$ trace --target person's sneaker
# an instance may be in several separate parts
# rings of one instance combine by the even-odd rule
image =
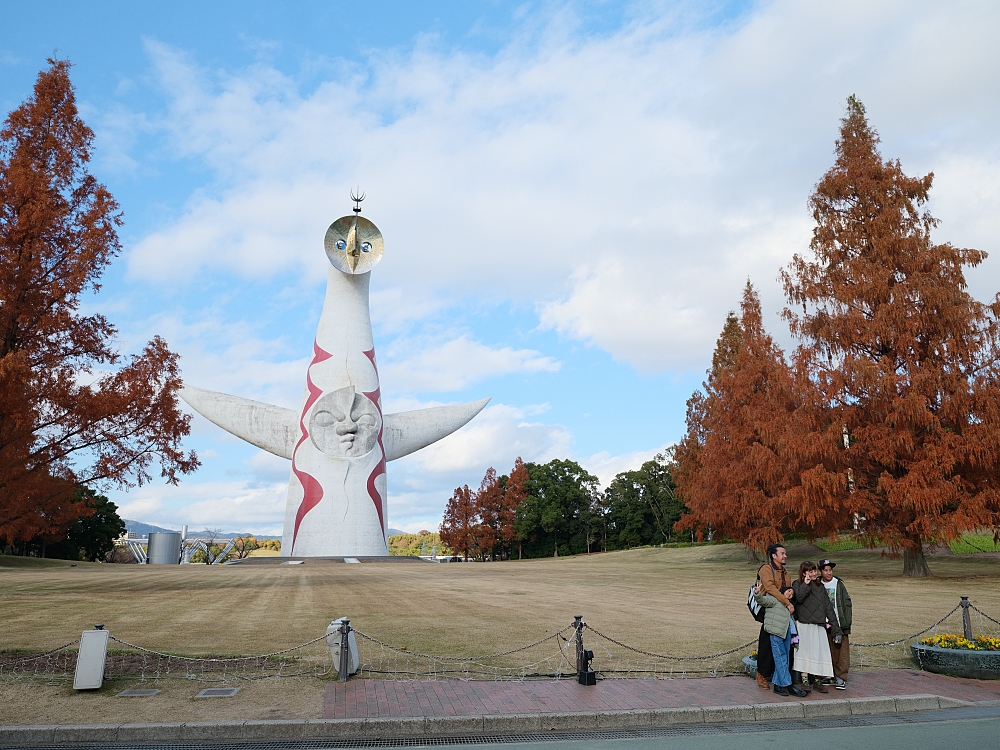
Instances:
[[[839,677],[834,680],[834,687],[839,690],[845,690],[847,686],[846,681]]]
[[[804,690],[792,684],[789,689],[791,694],[801,698],[807,696],[807,692]]]
[[[757,681],[759,686],[764,689],[768,689],[770,686],[766,678],[765,678],[758,672],[756,676]]]
[[[816,680],[814,683],[815,690],[819,693],[823,694],[828,693],[828,689],[821,680]]]
[[[788,690],[784,687],[779,686],[775,684],[773,688],[774,693],[786,697],[790,696]],[[795,690],[794,686],[791,690]]]
[[[822,680],[823,685],[829,685],[834,684],[835,680],[835,678],[826,677],[822,678]]]

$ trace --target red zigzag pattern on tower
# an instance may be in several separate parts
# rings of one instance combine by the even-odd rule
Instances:
[[[312,381],[310,373],[312,366],[329,359],[332,355],[321,348],[314,339],[314,354],[307,371],[307,385],[308,395],[300,417],[300,428],[301,436],[293,451],[292,464],[292,471],[299,480],[303,488],[303,499],[297,511],[294,526],[292,548],[293,553],[298,530],[305,515],[320,502],[324,494],[321,484],[311,475],[298,469],[296,465],[296,457],[298,449],[308,438],[308,432],[304,422],[306,414],[323,393]]]

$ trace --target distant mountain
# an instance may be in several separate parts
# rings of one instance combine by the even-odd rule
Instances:
[[[189,528],[188,538],[205,538],[212,536],[218,540],[224,540],[251,535],[259,539],[279,539],[282,537],[256,534],[249,532],[219,532],[215,534],[209,534],[207,530],[194,530]],[[152,532],[179,532],[181,529],[170,529],[129,519],[122,519],[128,532],[145,537]]]
[[[388,536],[394,536],[402,534],[406,533],[408,533],[397,529],[389,528],[388,531]]]
[[[162,532],[179,531],[175,529],[169,529],[149,524],[134,520],[126,519],[122,519],[128,532],[134,534],[144,537],[153,532]]]

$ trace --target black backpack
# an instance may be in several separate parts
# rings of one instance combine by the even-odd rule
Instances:
[[[758,575],[755,585],[750,587],[747,600],[747,607],[756,622],[763,623],[765,619],[765,608],[757,602],[754,596],[754,590],[760,583],[760,579]]]

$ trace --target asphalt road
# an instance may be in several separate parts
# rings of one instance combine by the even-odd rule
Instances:
[[[785,721],[769,726],[760,724],[694,725],[673,728],[546,736],[533,735],[498,738],[465,737],[453,741],[445,738],[423,741],[416,738],[375,740],[223,742],[198,744],[102,745],[117,750],[274,750],[336,750],[394,748],[441,750],[586,750],[755,750],[820,748],[827,750],[1000,750],[1000,709],[1000,705],[902,714],[801,721]],[[51,745],[9,750],[71,750],[69,745]]]
[[[502,747],[521,750],[772,750],[776,748],[799,750],[806,747],[845,750],[974,750],[992,750],[1000,747],[1000,707],[989,707],[870,718],[867,726],[796,727],[794,722],[783,722],[780,729],[766,731],[759,725],[689,728],[668,736],[619,739],[591,738],[540,742],[504,743]],[[433,750],[468,750],[468,744],[445,746],[436,746]]]

